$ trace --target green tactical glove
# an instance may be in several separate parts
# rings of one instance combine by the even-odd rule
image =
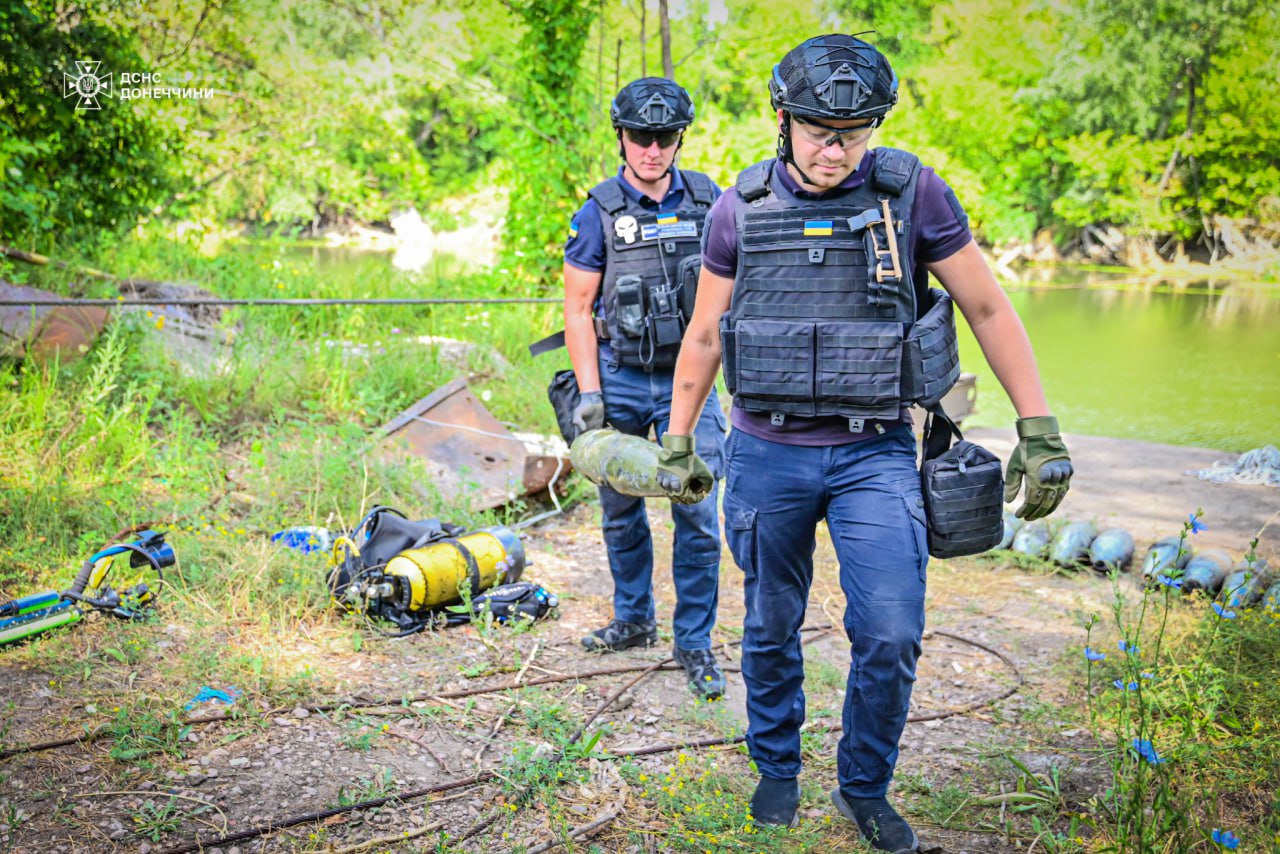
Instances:
[[[663,449],[659,454],[657,483],[674,503],[693,504],[702,500],[708,495],[714,484],[714,477],[706,464],[695,452],[696,439],[692,436],[685,436],[665,433],[661,442]]]
[[[1024,504],[1016,510],[1016,517],[1032,520],[1047,516],[1057,508],[1067,493],[1073,469],[1066,447],[1059,434],[1058,422],[1052,415],[1018,419],[1016,427],[1019,441],[1010,458],[1006,471],[1004,501],[1009,504],[1017,498],[1025,477],[1026,487]]]

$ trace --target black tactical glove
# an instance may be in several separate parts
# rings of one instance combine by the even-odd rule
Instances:
[[[1057,508],[1067,493],[1073,469],[1067,450],[1059,434],[1058,422],[1052,415],[1017,419],[1018,444],[1011,456],[1007,467],[1004,500],[1011,503],[1017,498],[1025,477],[1026,487],[1024,502],[1016,511],[1016,517],[1032,520],[1047,516]]]
[[[675,503],[693,504],[702,500],[708,495],[714,484],[714,477],[705,462],[695,454],[696,437],[665,433],[662,439],[663,450],[659,453],[657,483]]]
[[[580,433],[602,428],[605,422],[605,412],[602,392],[598,391],[580,393],[580,401],[573,414],[573,425]]]

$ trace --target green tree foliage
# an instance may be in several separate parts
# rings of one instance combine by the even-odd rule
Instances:
[[[1059,169],[1061,198],[1053,205],[1053,215],[1073,226],[1101,221],[1120,224],[1136,231],[1196,234],[1214,212],[1246,217],[1255,211],[1268,175],[1271,194],[1280,188],[1275,179],[1280,152],[1265,139],[1274,133],[1280,102],[1273,62],[1265,61],[1280,44],[1275,9],[1243,0],[1164,0],[1155,4],[1134,0],[1086,0],[1063,18],[1064,43],[1044,76],[1039,98],[1044,114],[1057,107],[1057,122],[1044,122],[1061,137],[1054,160]],[[1241,159],[1241,138],[1247,138],[1248,155]],[[1261,166],[1262,182],[1247,177]]]
[[[409,205],[439,220],[438,201],[468,192],[510,199],[502,282],[515,289],[554,282],[567,221],[588,187],[614,171],[618,159],[606,115],[617,86],[661,68],[656,0],[507,0],[502,4],[437,0],[224,0],[196,5],[173,0],[103,0],[94,4],[20,0],[0,10],[0,235],[33,234],[32,242],[127,225],[149,215],[239,222],[289,232],[341,222],[381,223]],[[1280,51],[1280,25],[1273,7],[1244,0],[905,0],[889,5],[853,0],[794,6],[763,0],[686,0],[669,4],[675,78],[693,94],[698,113],[679,162],[729,185],[743,167],[773,153],[777,128],[766,98],[769,70],[801,37],[824,32],[864,33],[890,56],[901,82],[900,100],[875,142],[914,149],[957,190],[980,237],[994,242],[1052,227],[1065,237],[1090,224],[1112,224],[1132,233],[1196,236],[1213,229],[1214,217],[1275,219],[1280,202],[1280,98],[1273,57]],[[162,73],[166,81],[213,91],[210,98],[106,102],[99,113],[79,112],[61,96],[62,74],[83,58],[100,59],[108,68]]]
[[[583,117],[592,115],[582,69],[583,53],[596,11],[596,5],[578,0],[525,0],[511,3],[512,11],[525,28],[516,50],[517,62],[511,82],[520,120],[509,127],[504,146],[510,192],[505,263],[514,275],[514,283],[547,283],[553,281],[560,264],[554,247],[564,240],[567,224],[578,204],[576,192],[584,176],[589,175],[596,152],[581,144]]]
[[[169,49],[166,29],[190,33],[190,54],[221,84],[219,96],[189,107],[183,119],[187,127],[203,129],[190,140],[190,166],[204,192],[194,200],[198,209],[212,216],[292,229],[340,221],[383,222],[396,210],[414,206],[425,210],[433,201],[482,177],[494,154],[493,132],[501,120],[501,107],[493,93],[475,84],[475,66],[486,58],[466,36],[466,24],[442,5],[388,1],[346,5],[325,0],[231,0],[211,10],[178,5],[167,13],[159,3],[148,7],[154,26],[138,29],[147,50],[157,57]],[[258,23],[251,35],[242,25],[247,19]]]
[[[0,238],[39,246],[53,235],[87,238],[100,231],[117,231],[128,227],[174,187],[180,185],[175,163],[182,147],[177,129],[159,120],[143,101],[118,101],[104,95],[97,100],[100,110],[78,109],[79,97],[64,97],[64,76],[81,77],[76,61],[96,61],[95,78],[144,68],[128,31],[95,18],[82,6],[45,0],[20,0],[0,5]]]

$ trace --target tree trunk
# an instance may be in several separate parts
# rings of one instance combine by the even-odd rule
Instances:
[[[668,0],[659,0],[659,9],[663,72],[664,76],[669,79],[674,79],[674,66],[671,48],[671,33],[668,6]]]
[[[597,18],[599,29],[597,52],[596,91],[596,104],[600,105],[603,95],[603,56],[605,37],[605,20],[603,0],[599,0],[598,5]]]
[[[647,9],[645,0],[641,0],[640,5],[640,31],[639,35],[641,68],[641,77],[647,77],[646,41],[647,41],[646,23]]]

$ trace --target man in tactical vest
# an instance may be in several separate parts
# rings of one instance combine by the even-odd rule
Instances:
[[[741,663],[748,692],[749,750],[762,776],[750,804],[756,822],[788,826],[796,821],[805,703],[800,632],[812,577],[816,524],[825,518],[838,559],[852,661],[847,681],[834,804],[878,851],[918,851],[917,835],[886,799],[910,702],[924,624],[926,522],[907,405],[935,405],[958,373],[952,301],[961,309],[1018,413],[1019,444],[1009,465],[1005,501],[1015,500],[1025,480],[1026,498],[1017,515],[1034,519],[1052,512],[1067,491],[1072,466],[1047,405],[1025,330],[972,239],[963,209],[946,183],[910,153],[884,148],[868,151],[870,137],[897,100],[898,81],[885,57],[871,45],[845,34],[809,38],[774,67],[769,89],[780,132],[777,157],[747,169],[708,214],[697,303],[677,364],[668,438],[679,435],[660,456],[659,482],[674,497],[704,471],[691,428],[722,357],[726,384],[734,398],[724,500],[726,538],[744,576],[746,611]],[[927,287],[932,274],[946,291]]]
[[[573,423],[580,432],[610,424],[620,432],[647,437],[651,427],[664,446],[671,447],[667,431],[675,358],[695,301],[703,221],[721,190],[705,175],[675,168],[675,159],[694,112],[690,94],[671,80],[644,77],[625,86],[611,103],[611,115],[623,163],[616,176],[597,185],[572,220],[565,250],[565,340],[581,395]],[[673,574],[677,597],[674,616],[675,659],[686,669],[693,692],[711,700],[724,694],[725,680],[709,647],[717,607],[720,544],[715,487],[697,503],[674,503]],[[643,500],[600,487],[603,527],[614,585],[614,619],[581,640],[586,649],[604,652],[655,644],[658,638],[652,588],[653,548]],[[697,437],[711,471],[720,476],[725,419],[713,388],[695,419],[691,417],[683,432]]]

